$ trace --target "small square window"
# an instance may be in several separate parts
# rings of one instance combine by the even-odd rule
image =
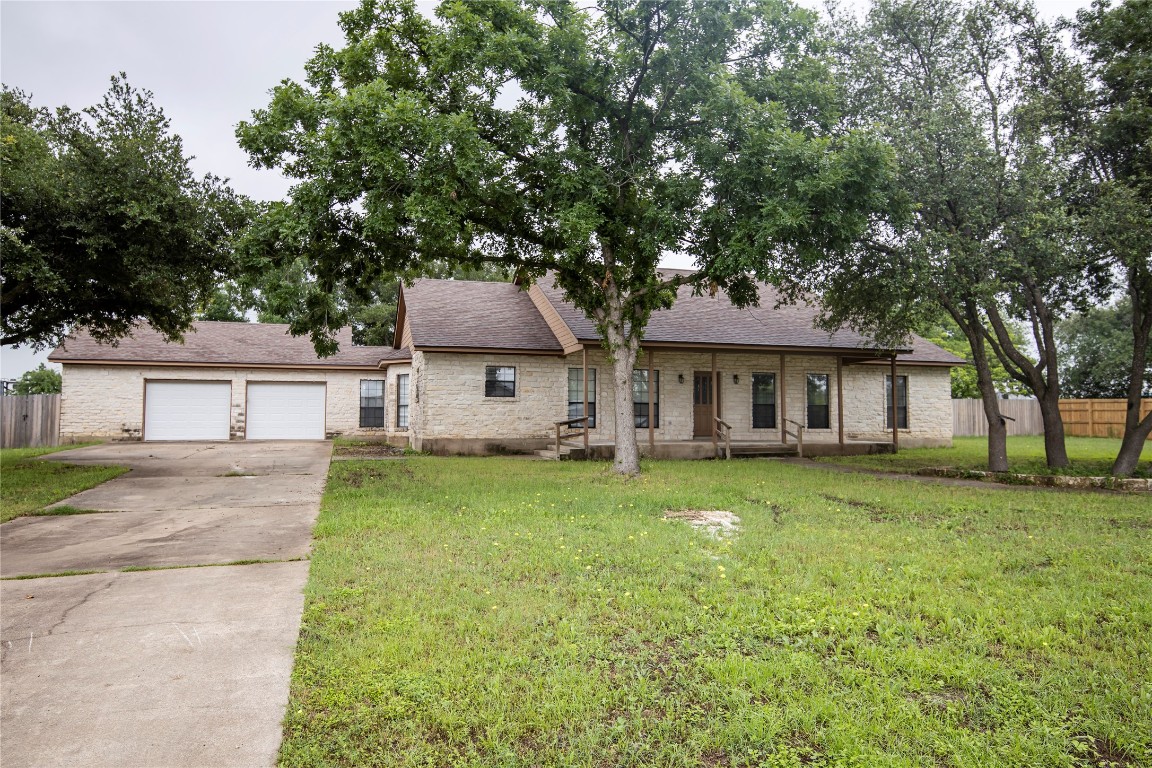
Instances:
[[[492,366],[487,366],[485,380],[485,397],[514,397],[516,385],[516,367]]]

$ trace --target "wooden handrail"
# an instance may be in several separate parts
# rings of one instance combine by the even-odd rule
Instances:
[[[785,423],[790,423],[795,425],[797,429],[796,432],[791,432],[785,427],[783,430],[784,434],[796,437],[797,441],[798,455],[802,459],[804,454],[803,443],[804,425],[801,423],[791,419],[784,418],[782,421]]]
[[[589,415],[563,421],[553,422],[556,429],[556,439],[555,448],[557,460],[560,458],[561,444],[562,439],[568,437],[572,437],[583,434],[583,431],[575,431],[562,434],[562,427],[570,426],[585,422],[590,419]]]
[[[714,435],[718,438],[723,436],[725,443],[725,459],[730,460],[732,455],[731,446],[731,425],[726,422],[722,419],[718,417],[714,417]]]

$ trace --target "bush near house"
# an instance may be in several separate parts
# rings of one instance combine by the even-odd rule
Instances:
[[[967,488],[840,473],[768,461],[646,462],[641,478],[624,481],[600,463],[420,457],[334,463],[318,523],[281,755],[282,765],[637,766],[897,766],[1146,765],[1152,763],[1152,656],[1147,639],[1152,636],[1152,504],[1129,496],[1000,488]],[[741,518],[736,535],[718,540],[664,514],[688,509],[731,511]]]

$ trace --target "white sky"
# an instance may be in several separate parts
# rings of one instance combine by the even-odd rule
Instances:
[[[337,14],[357,4],[346,0],[275,0],[215,1],[153,0],[140,2],[0,1],[0,77],[6,85],[30,92],[36,105],[83,107],[96,103],[107,89],[111,75],[124,70],[134,87],[151,90],[182,139],[198,175],[210,172],[230,179],[235,190],[257,199],[282,199],[290,183],[278,173],[249,168],[246,154],[235,144],[234,126],[268,101],[268,92],[284,78],[303,79],[303,66],[318,43],[341,44],[342,36],[337,24]],[[12,378],[46,360],[47,353],[4,346],[0,355],[0,376]],[[1046,16],[1071,15],[1089,0],[1035,0]]]

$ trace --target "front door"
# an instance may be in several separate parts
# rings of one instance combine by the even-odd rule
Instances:
[[[700,437],[711,438],[714,430],[712,409],[714,390],[711,372],[702,372],[698,371],[694,373],[693,397],[694,437]],[[717,406],[716,413],[720,414],[720,400],[718,391],[716,397]],[[716,379],[720,378],[719,372]]]

